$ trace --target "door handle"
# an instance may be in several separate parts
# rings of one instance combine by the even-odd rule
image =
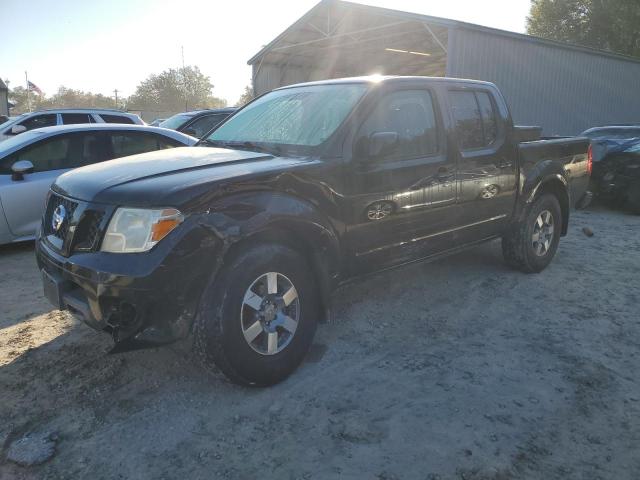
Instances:
[[[439,180],[445,180],[449,179],[454,176],[453,172],[447,167],[439,167],[437,171],[435,177]]]

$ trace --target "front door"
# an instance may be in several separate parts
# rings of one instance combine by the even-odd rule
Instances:
[[[446,232],[455,221],[456,194],[455,187],[455,164],[448,156],[447,148],[435,95],[427,88],[408,88],[380,94],[369,101],[371,105],[354,137],[351,157],[346,167],[347,238],[355,273],[377,269],[411,260],[446,248]]]

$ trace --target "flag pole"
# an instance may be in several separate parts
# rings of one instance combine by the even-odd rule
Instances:
[[[31,112],[30,94],[30,90],[29,85],[27,71],[25,71],[25,77],[27,93],[27,104],[29,112]]]
[[[188,109],[188,103],[187,98],[188,93],[187,91],[186,74],[185,70],[184,51],[184,46],[181,46],[182,66],[182,71],[184,87],[185,103],[185,113]]]

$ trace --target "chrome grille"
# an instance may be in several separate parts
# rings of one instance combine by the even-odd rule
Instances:
[[[43,228],[46,235],[52,235],[63,241],[67,238],[71,221],[78,205],[78,203],[53,193],[52,193],[49,198],[44,219],[44,223]],[[53,221],[54,212],[60,205],[64,207],[66,213],[64,219],[58,228],[54,228]]]

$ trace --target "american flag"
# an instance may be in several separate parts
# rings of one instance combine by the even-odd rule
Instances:
[[[28,81],[28,87],[29,91],[31,91],[35,92],[39,95],[43,95],[43,93],[39,87],[30,81]]]

